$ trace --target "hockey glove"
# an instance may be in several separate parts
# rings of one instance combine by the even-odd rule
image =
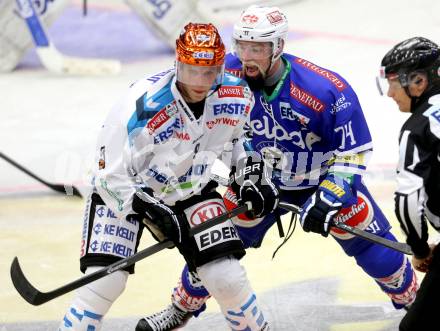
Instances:
[[[321,182],[316,192],[304,203],[300,216],[300,220],[304,231],[319,233],[326,237],[327,237],[330,230],[332,218],[343,208],[352,204],[356,201],[354,197],[349,183],[341,177],[329,175]]]
[[[176,244],[181,243],[182,239],[186,232],[187,226],[186,216],[176,208],[171,206],[166,205],[166,204],[154,197],[153,191],[149,188],[145,188],[141,191],[139,191],[134,195],[132,207],[135,212],[146,218],[145,223],[155,239],[161,241],[168,238]]]
[[[230,175],[231,188],[236,195],[239,203],[251,202],[252,206],[252,210],[245,213],[246,217],[253,218],[262,217],[274,211],[278,205],[279,199],[279,192],[268,175],[262,159],[256,155],[254,155],[239,160],[236,167],[233,167]]]

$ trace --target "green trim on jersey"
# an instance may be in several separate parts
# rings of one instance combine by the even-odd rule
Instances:
[[[281,59],[284,63],[286,67],[283,73],[274,90],[271,95],[267,95],[263,88],[263,95],[266,101],[270,102],[277,98],[280,92],[285,80],[287,76],[290,72],[291,70],[291,66],[290,62],[281,57]]]

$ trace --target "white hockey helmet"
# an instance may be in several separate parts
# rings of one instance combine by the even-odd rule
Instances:
[[[242,12],[239,21],[233,26],[233,52],[237,54],[237,41],[264,42],[272,42],[272,56],[271,63],[273,63],[282,55],[283,47],[286,41],[288,32],[288,20],[278,7],[269,7],[254,5],[252,5]]]

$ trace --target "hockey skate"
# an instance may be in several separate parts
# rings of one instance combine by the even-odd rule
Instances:
[[[170,304],[168,307],[161,311],[150,316],[145,317],[140,319],[136,327],[135,331],[167,331],[176,330],[179,328],[184,326],[193,315],[192,313],[183,311],[176,307],[174,304]]]

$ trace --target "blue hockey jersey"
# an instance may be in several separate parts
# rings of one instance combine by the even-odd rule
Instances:
[[[293,55],[283,54],[282,59],[285,65],[285,70],[281,79],[272,94],[268,95],[263,91],[255,91],[255,104],[250,116],[250,131],[252,135],[250,142],[252,149],[260,151],[273,170],[273,181],[283,189],[292,190],[316,186],[329,171],[346,175],[363,175],[372,147],[371,136],[358,99],[350,85],[340,75]],[[242,76],[241,63],[237,57],[228,54],[226,60],[226,70],[238,76]]]

